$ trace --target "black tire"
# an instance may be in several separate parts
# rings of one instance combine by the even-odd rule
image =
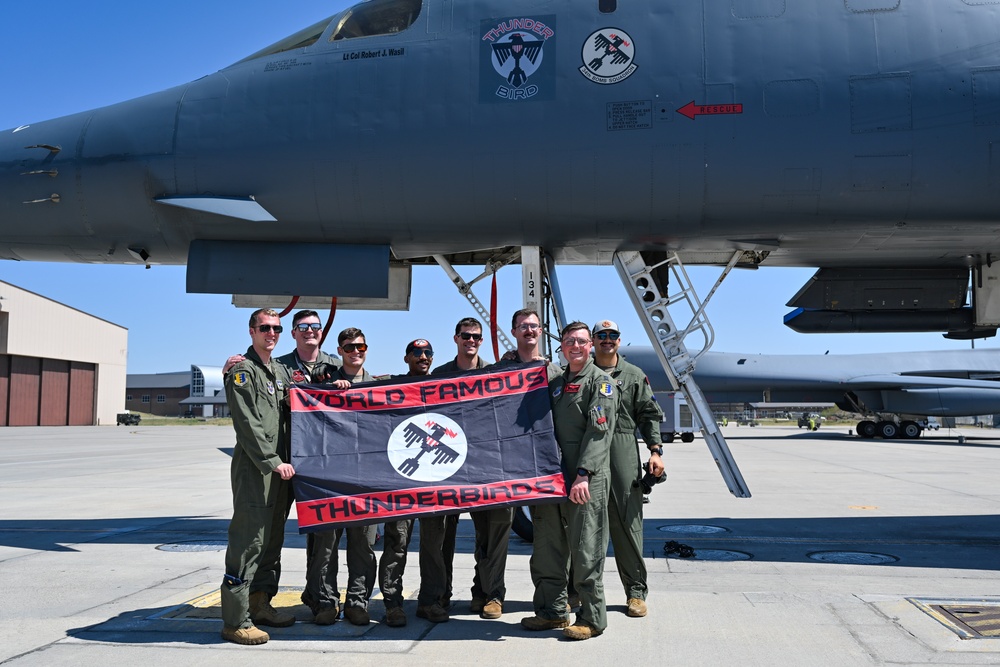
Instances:
[[[681,440],[685,443],[689,443],[693,442],[694,438],[694,434],[689,432],[681,433]]]
[[[528,508],[524,506],[513,507],[513,517],[512,530],[517,536],[526,542],[533,543],[533,526]]]
[[[672,443],[675,441],[676,435],[674,432],[668,432],[666,433],[661,433],[661,438],[664,442],[668,443]]]
[[[922,430],[919,424],[914,421],[908,420],[902,422],[900,425],[900,437],[907,439],[914,439],[919,438]]]
[[[899,437],[900,433],[900,428],[895,422],[887,421],[881,421],[876,426],[878,435],[884,439],[893,439]]]
[[[870,420],[863,420],[857,424],[856,430],[859,437],[866,439],[870,439],[875,437],[877,431],[876,427],[876,423]]]

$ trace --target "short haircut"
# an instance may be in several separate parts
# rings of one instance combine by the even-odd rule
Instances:
[[[254,311],[251,315],[249,321],[249,327],[252,329],[257,326],[258,317],[262,315],[268,317],[279,317],[279,314],[275,310],[268,308],[262,308]]]
[[[591,338],[590,333],[590,327],[586,323],[579,321],[575,321],[566,325],[560,333],[560,339],[564,338],[568,333],[579,330],[583,330],[587,332],[589,340]]]
[[[292,323],[293,327],[301,320],[310,317],[316,317],[317,319],[321,319],[316,311],[312,310],[300,310],[294,314]]]
[[[474,328],[478,328],[481,332],[483,329],[482,324],[478,319],[471,317],[462,318],[456,325],[455,330],[455,335],[458,335],[463,327]]]
[[[340,332],[338,336],[338,346],[341,346],[344,341],[354,339],[360,337],[365,339],[364,333],[359,328],[349,327]]]
[[[541,320],[538,314],[534,309],[528,308],[524,308],[515,312],[512,317],[511,325],[512,329],[517,328],[517,319],[524,317],[533,316],[541,322]]]

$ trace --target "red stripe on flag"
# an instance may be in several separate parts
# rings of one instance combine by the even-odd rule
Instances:
[[[562,473],[541,477],[507,481],[481,485],[441,486],[414,488],[296,502],[299,529],[377,523],[414,517],[506,506],[555,502],[565,500],[567,493]]]
[[[289,397],[292,412],[317,411],[348,411],[357,412],[417,408],[522,394],[547,387],[547,375],[543,364],[507,371],[481,372],[450,378],[391,384],[373,384],[344,390],[322,389],[312,386],[291,386]]]

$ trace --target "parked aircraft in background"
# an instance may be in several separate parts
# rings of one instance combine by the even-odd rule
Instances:
[[[916,438],[926,426],[925,417],[958,417],[1000,413],[1000,350],[966,350],[840,355],[755,355],[732,353],[708,352],[701,357],[694,373],[695,379],[710,402],[772,402],[835,403],[840,409],[866,416],[857,426],[858,435],[865,438]],[[629,346],[623,350],[626,359],[644,368],[655,391],[665,390],[669,384],[652,348]]]

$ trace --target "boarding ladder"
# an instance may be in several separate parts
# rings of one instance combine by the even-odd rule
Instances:
[[[704,439],[731,493],[738,498],[748,498],[751,494],[716,423],[715,417],[705,397],[693,378],[696,360],[709,349],[714,341],[714,333],[705,311],[705,306],[725,277],[737,264],[744,253],[736,252],[703,303],[698,297],[682,263],[676,254],[668,258],[664,253],[621,251],[614,254],[614,263],[670,382],[675,390],[682,392],[699,421]],[[684,341],[688,335],[697,332],[704,336],[704,345],[692,356]],[[671,314],[671,309],[691,311],[691,319],[685,327],[679,328]]]

